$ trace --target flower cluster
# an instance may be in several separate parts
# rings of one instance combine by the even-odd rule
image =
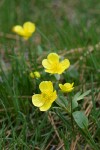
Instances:
[[[33,105],[36,105],[34,106],[39,107],[40,111],[46,111],[50,108],[52,104],[57,98],[57,93],[55,89],[54,91],[53,84],[51,81],[42,81],[39,86],[39,88],[41,92],[41,94],[34,94],[32,97],[32,101]],[[60,56],[58,54],[54,53],[50,53],[47,57],[47,59],[44,59],[42,62],[43,67],[45,68],[45,72],[52,74],[56,74],[60,75],[61,74],[67,69],[70,67],[70,61],[67,59],[63,59],[65,60],[60,61]],[[60,88],[62,92],[70,92],[74,89],[73,84],[75,83],[65,83],[64,85],[60,84],[59,85]]]
[[[58,98],[56,90],[54,90],[53,85],[54,84],[50,81],[44,81],[40,83],[39,88],[41,92],[40,94],[34,94],[32,97],[32,102],[35,106],[39,107],[40,111],[45,111],[49,109],[54,101]],[[70,67],[70,61],[68,59],[60,60],[60,56],[58,54],[54,53],[50,53],[47,57],[47,58],[42,61],[42,64],[45,69],[45,72],[56,75],[60,75],[59,76],[66,70]],[[36,28],[34,23],[30,22],[26,22],[22,25],[24,26],[17,25],[13,27],[12,31],[21,36],[26,40],[30,38],[32,35]],[[74,83],[64,83],[64,86],[63,84],[59,84],[60,90],[65,93],[71,92],[74,88],[74,86],[73,88]],[[40,78],[41,76],[39,72],[37,71],[30,73],[30,77],[34,79],[35,78]]]
[[[70,67],[70,61],[67,59],[62,60],[60,56],[58,54],[54,53],[50,53],[42,62],[42,66],[45,68],[45,72],[52,74],[50,75],[55,75],[56,81],[56,85],[54,88],[53,85],[54,84],[50,81],[43,81],[39,84],[40,94],[34,94],[32,97],[32,101],[33,105],[39,108],[41,112],[42,111],[46,111],[51,107],[53,102],[56,101],[57,104],[71,116],[72,126],[74,131],[73,122],[73,118],[79,127],[83,129],[87,127],[88,125],[88,120],[84,113],[80,111],[78,111],[74,110],[78,107],[78,101],[82,100],[84,97],[90,93],[90,90],[87,91],[82,94],[81,92],[77,92],[75,96],[71,96],[73,97],[69,100],[69,96],[67,97],[65,97],[65,93],[67,93],[71,92],[74,88],[74,83],[63,83],[62,85],[61,81],[62,81],[60,77],[61,77],[60,75]],[[14,26],[12,30],[17,34],[21,36],[24,40],[28,40],[32,35],[35,31],[35,24],[31,22],[25,22],[23,25],[23,26],[18,25]],[[36,78],[40,78],[41,76],[39,72],[37,71],[33,71],[35,72],[30,72],[29,76],[34,79]],[[58,90],[58,87],[59,87],[60,92],[56,90],[55,89],[56,86]],[[61,93],[62,90],[63,93]],[[39,79],[38,82],[40,81]]]

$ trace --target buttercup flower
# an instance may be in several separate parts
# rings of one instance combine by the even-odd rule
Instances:
[[[70,64],[70,63],[68,59],[64,59],[64,60],[60,62],[59,60],[60,56],[58,54],[54,53],[50,53],[47,57],[47,59],[44,59],[42,62],[43,67],[47,70],[44,71],[52,74],[62,74],[65,70],[69,68]]]
[[[41,76],[39,72],[37,71],[33,72],[31,72],[30,75],[31,78],[40,78]]]
[[[32,101],[33,105],[37,106],[38,108],[39,106],[40,111],[47,111],[51,106],[54,101],[55,101],[57,97],[56,91],[57,90],[53,91],[53,85],[51,81],[44,81],[40,83],[39,88],[41,92],[41,94],[34,94],[32,97]]]
[[[64,85],[60,84],[59,85],[59,86],[63,93],[64,92],[67,93],[65,92],[70,92],[74,89],[73,84],[74,86],[74,83],[70,84],[71,83],[65,83]]]
[[[26,22],[22,25],[24,26],[17,25],[13,27],[12,31],[21,36],[26,40],[30,37],[31,37],[34,31],[35,31],[35,27],[36,28],[34,23],[28,22]]]

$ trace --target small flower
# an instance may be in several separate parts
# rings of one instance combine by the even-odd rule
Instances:
[[[26,40],[30,37],[31,37],[34,31],[35,31],[35,27],[36,28],[34,23],[28,22],[26,22],[22,25],[24,26],[17,25],[13,27],[12,31],[21,36]]]
[[[73,84],[74,86],[74,83],[70,84],[71,83],[65,83],[64,85],[60,84],[59,85],[59,86],[63,93],[64,92],[65,93],[70,92],[74,89]]]
[[[69,60],[67,59],[62,60],[64,61],[59,62],[59,60],[60,56],[58,54],[54,53],[50,53],[47,57],[47,59],[44,59],[42,62],[43,67],[47,70],[44,71],[52,74],[62,74],[65,70],[69,68],[70,64]]]
[[[35,78],[34,73],[32,72],[28,75],[32,78]]]
[[[39,106],[40,111],[47,111],[51,106],[54,101],[55,101],[57,97],[56,91],[57,90],[53,91],[53,85],[51,81],[44,81],[40,83],[39,88],[41,92],[41,94],[34,94],[32,97],[32,101],[33,105],[37,106],[38,108]]]
[[[35,71],[34,74],[36,78],[40,78],[41,76],[39,72],[37,71]]]
[[[41,76],[39,72],[37,71],[33,72],[31,72],[30,75],[31,78],[40,78]]]

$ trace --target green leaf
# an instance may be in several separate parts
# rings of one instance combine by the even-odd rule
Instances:
[[[66,108],[68,105],[68,103],[67,99],[63,96],[59,96],[59,97],[55,102],[60,106]]]
[[[90,90],[87,91],[82,94],[80,93],[82,92],[75,93],[77,94],[73,97],[72,102],[72,109],[76,108],[77,106],[78,108],[78,101],[84,99],[84,97],[90,93],[92,91]]]
[[[84,112],[78,111],[76,111],[72,113],[74,119],[78,126],[83,129],[88,127],[88,119],[85,115]]]
[[[85,92],[77,98],[77,100],[81,100],[82,99],[92,91],[90,90],[89,90]]]
[[[78,108],[78,104],[77,100],[78,102],[77,98],[80,96],[81,92],[80,92],[76,93],[76,94],[72,100],[72,109],[76,108],[77,106]]]
[[[66,97],[62,96],[59,97],[61,101],[65,106],[66,108],[68,105],[68,101]]]

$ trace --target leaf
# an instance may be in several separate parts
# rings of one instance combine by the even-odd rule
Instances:
[[[79,107],[78,106],[77,98],[80,96],[81,92],[80,92],[76,93],[76,94],[72,100],[72,109],[77,108],[75,107]]]
[[[78,98],[81,94],[81,91],[80,91],[76,93],[73,99],[73,100]]]
[[[59,97],[55,102],[60,106],[66,108],[68,105],[68,103],[67,99],[63,96],[59,96]]]
[[[89,90],[85,92],[77,98],[77,100],[81,100],[82,99],[92,91],[90,90]]]
[[[84,112],[80,111],[76,111],[72,113],[74,119],[78,126],[83,129],[88,127],[88,119],[85,115]]]
[[[68,106],[68,102],[66,97],[62,96],[60,96],[60,98],[61,102],[65,105],[66,108]]]
[[[81,92],[76,93],[76,94],[72,100],[72,109],[76,108],[77,106],[78,108],[78,101],[84,99],[84,97],[90,93],[92,91],[90,90],[87,91],[82,94],[81,93]]]

